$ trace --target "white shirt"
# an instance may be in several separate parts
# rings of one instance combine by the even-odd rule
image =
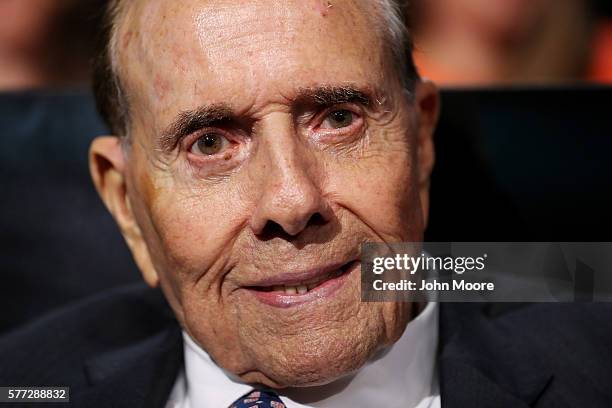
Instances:
[[[390,408],[440,408],[440,398],[436,366],[436,353],[438,342],[438,302],[429,302],[419,315],[408,324],[403,334],[395,344],[381,355],[374,356],[353,376],[319,387],[312,387],[299,391],[279,392],[279,396],[288,408],[312,408],[361,407],[382,406]],[[193,341],[184,331],[184,370],[178,377],[165,408],[223,408],[228,407],[239,398],[254,388],[239,382],[214,363],[208,354]]]

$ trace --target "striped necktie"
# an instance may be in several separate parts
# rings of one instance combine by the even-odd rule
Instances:
[[[277,394],[271,391],[266,391],[254,390],[243,396],[231,405],[230,408],[286,408],[285,404],[281,401]]]

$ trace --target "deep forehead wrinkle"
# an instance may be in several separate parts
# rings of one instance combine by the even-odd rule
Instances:
[[[234,42],[238,42],[245,38],[264,35],[259,24],[253,24],[253,16],[260,15],[263,19],[275,22],[279,25],[283,25],[286,30],[285,34],[290,35],[297,32],[300,22],[304,17],[303,12],[285,4],[277,5],[265,5],[260,1],[253,1],[242,5],[238,8],[234,5],[218,5],[205,3],[198,8],[194,20],[199,39],[200,46],[206,53],[218,47],[226,47]],[[227,33],[232,33],[228,43]],[[268,27],[269,30],[274,30],[274,27]]]

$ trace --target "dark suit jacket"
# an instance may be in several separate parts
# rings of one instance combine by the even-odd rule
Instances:
[[[443,407],[612,407],[612,304],[539,304],[515,306],[511,305],[441,304],[440,329],[439,374]],[[181,332],[161,294],[137,284],[102,295],[59,311],[4,337],[0,342],[0,386],[71,386],[71,406],[92,408],[101,407],[163,407],[183,363]]]

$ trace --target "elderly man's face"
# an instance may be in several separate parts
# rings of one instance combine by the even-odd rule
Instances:
[[[92,167],[99,190],[117,220],[148,283],[160,284],[183,327],[222,367],[245,380],[277,387],[323,384],[360,367],[377,349],[389,345],[400,336],[412,312],[409,304],[360,302],[360,245],[369,241],[421,241],[426,218],[429,174],[434,160],[431,135],[437,112],[436,89],[425,83],[419,83],[413,99],[404,93],[382,39],[369,1],[335,0],[181,1],[146,0],[130,2],[120,26],[118,44],[120,73],[130,101],[132,143],[122,154],[116,138],[99,138],[92,147]]]

